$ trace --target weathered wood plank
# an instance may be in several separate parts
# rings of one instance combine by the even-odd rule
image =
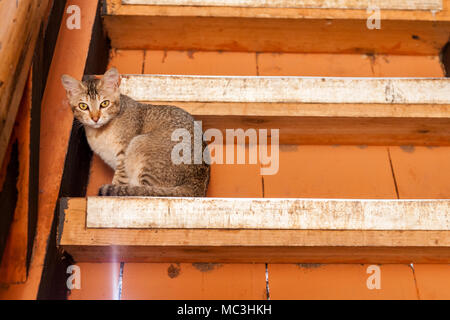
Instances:
[[[0,140],[0,163],[2,162],[6,151],[22,96],[23,91],[30,68],[35,45],[37,39],[41,24],[48,7],[48,0],[42,1],[25,0],[21,1],[0,1],[0,16],[3,18],[0,33]]]
[[[0,259],[0,283],[4,284],[19,283],[24,283],[27,278],[27,263],[29,228],[29,211],[30,205],[29,200],[30,184],[30,158],[31,138],[30,131],[31,127],[32,89],[32,74],[30,73],[23,95],[11,139],[11,143],[17,143],[18,153],[18,173],[17,180],[14,186],[17,190],[17,201],[14,211],[14,215],[3,255]],[[2,211],[4,215],[7,212]]]
[[[402,0],[330,0],[323,1],[319,0],[122,0],[122,4],[127,5],[154,5],[193,6],[207,6],[250,7],[279,8],[309,8],[332,9],[365,9],[371,6],[380,8],[394,10],[398,9],[409,10],[442,10],[442,0],[412,0],[408,1]]]
[[[327,78],[277,77],[216,77],[172,76],[139,76],[129,75],[124,77],[121,87],[122,92],[140,101],[155,104],[170,104],[178,106],[188,111],[201,121],[204,129],[214,128],[222,130],[237,128],[250,129],[280,129],[280,144],[352,144],[375,145],[450,145],[450,81],[444,78],[426,79]]]
[[[441,104],[450,105],[450,79],[444,78],[352,78],[296,77],[208,76],[193,76],[136,75],[123,77],[121,87],[123,93],[141,101],[176,101],[199,102],[228,102],[251,103],[319,103],[342,104],[354,103],[369,104]]]
[[[437,230],[450,231],[450,200],[364,200],[294,199],[202,198],[134,198],[88,197],[87,202],[87,228],[164,228],[187,229],[276,229],[321,230]]]
[[[192,262],[273,262],[282,263],[305,262],[342,263],[406,263],[411,262],[446,263],[450,262],[450,231],[396,230],[321,230],[215,229],[164,229],[150,228],[144,229],[86,228],[86,217],[87,200],[83,198],[61,199],[62,214],[58,232],[58,245],[70,253],[78,261],[104,261],[165,262],[169,261]]]

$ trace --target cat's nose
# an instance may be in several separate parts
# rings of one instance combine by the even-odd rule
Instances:
[[[92,119],[95,123],[97,123],[99,119],[99,117],[97,116],[93,116]]]

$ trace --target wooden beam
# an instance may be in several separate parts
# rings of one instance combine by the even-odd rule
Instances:
[[[32,93],[32,74],[30,73],[23,95],[12,135],[10,143],[16,143],[18,154],[18,176],[14,178],[13,186],[17,193],[17,200],[14,204],[15,208],[13,207],[14,214],[11,226],[9,231],[5,249],[2,257],[0,257],[0,284],[24,283],[27,278],[27,262],[29,235],[29,223],[30,199],[29,195],[30,191],[30,166],[31,138],[30,129],[31,125]],[[6,210],[2,210],[2,215],[6,214]]]
[[[215,198],[178,198],[90,197],[87,200],[87,228],[130,228],[217,229],[277,229],[300,230],[433,230],[450,231],[450,200],[377,200],[283,199]]]
[[[237,128],[250,129],[280,129],[280,144],[351,144],[384,145],[450,145],[450,80],[443,78],[430,79],[334,78],[294,77],[225,77],[128,75],[123,77],[121,88],[122,92],[137,100],[154,104],[172,104],[185,109],[201,121],[204,129],[215,128],[222,130]]]
[[[328,0],[265,0],[122,0],[122,4],[127,5],[158,5],[162,6],[166,5],[181,6],[212,6],[235,7],[252,7],[275,8],[309,8],[332,9],[364,9],[373,6],[383,9],[397,10],[401,9],[406,10],[442,10],[442,0],[411,0],[407,1],[401,0]]]
[[[381,29],[368,29],[367,20],[373,13],[366,10],[365,1],[320,1],[320,3],[332,8],[284,8],[286,3],[298,3],[288,0],[279,1],[235,0],[225,6],[213,5],[222,3],[221,0],[192,0],[206,5],[172,5],[165,1],[165,5],[149,5],[125,3],[120,0],[107,0],[105,4],[104,22],[114,48],[132,49],[179,50],[214,50],[264,52],[350,53],[371,53],[422,55],[437,55],[449,38],[450,28],[450,0],[442,0],[442,11],[439,2],[381,1]],[[357,7],[360,9],[333,9],[332,7]],[[256,3],[264,3],[265,7],[252,7]],[[182,3],[175,0],[168,0],[172,3]],[[310,4],[319,3],[319,1],[311,0]],[[272,3],[281,7],[270,7]],[[241,2],[248,5],[242,7]],[[401,7],[405,10],[396,9]]]
[[[431,263],[450,263],[450,231],[424,230],[321,230],[217,229],[165,229],[149,228],[138,229],[116,228],[90,228],[86,227],[87,215],[87,200],[83,198],[61,199],[61,217],[58,230],[58,245],[69,253],[77,261],[107,262],[111,261],[140,262],[166,262],[170,261],[189,262],[255,262],[288,263],[406,263],[412,262]]]
[[[256,103],[298,103],[361,104],[437,104],[450,105],[450,79],[444,78],[357,78],[345,77],[341,78],[329,77],[268,77],[246,76],[209,76],[147,75],[123,76],[121,87],[121,92],[137,100],[146,101],[223,102]]]
[[[40,30],[40,26],[45,16],[48,6],[48,0],[40,1],[25,0],[21,1],[0,1],[0,15],[2,18],[2,27],[0,33],[0,72],[0,163],[2,162],[6,151],[18,110],[22,95],[30,68],[36,42]]]

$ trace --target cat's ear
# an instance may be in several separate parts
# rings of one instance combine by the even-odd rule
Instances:
[[[84,89],[85,89],[83,83],[67,75],[63,75],[61,78],[63,87],[64,87],[67,92],[69,96],[75,96],[83,93]]]
[[[103,89],[110,89],[115,90],[119,88],[121,80],[120,74],[116,68],[111,68],[104,74],[101,80],[101,85]]]

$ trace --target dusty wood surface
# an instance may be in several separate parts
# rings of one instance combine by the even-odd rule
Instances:
[[[10,138],[30,67],[39,30],[48,8],[48,0],[39,1],[27,0],[21,1],[0,1],[0,15],[2,18],[2,26],[0,32],[0,113],[0,164],[2,161]]]
[[[450,231],[396,230],[391,231],[381,230],[268,230],[168,229],[108,229],[86,228],[86,214],[87,200],[83,198],[62,199],[61,204],[64,214],[61,218],[58,230],[59,235],[58,243],[60,247],[66,250],[78,261],[105,261],[164,262],[170,261],[191,262],[275,262],[279,263],[306,262],[341,263],[404,263],[411,262],[446,263],[450,262]]]
[[[369,200],[289,199],[203,198],[172,198],[88,197],[87,202],[87,228],[163,228],[186,229],[270,229],[315,230],[433,230],[450,231],[450,200]]]
[[[419,79],[409,78],[350,78],[300,77],[287,77],[199,76],[184,76],[135,75],[122,77],[121,92],[141,101],[177,101],[200,102],[281,103],[328,103],[332,104],[349,103],[374,104],[439,104],[450,105],[450,79],[444,78],[425,78]]]
[[[163,5],[186,6],[205,6],[254,7],[277,8],[311,8],[334,9],[365,9],[370,6],[374,6],[383,9],[395,9],[418,10],[442,10],[442,0],[412,0],[408,1],[400,0],[346,0],[342,1],[336,0],[328,0],[324,1],[318,0],[234,0],[122,0],[122,4],[129,5]]]
[[[360,9],[343,9],[293,8],[253,7],[221,6],[191,6],[187,5],[183,6],[165,5],[140,5],[126,4],[122,2],[124,0],[106,0],[105,12],[104,13],[107,17],[112,15],[127,16],[132,16],[143,15],[148,17],[155,16],[177,17],[186,16],[211,17],[268,18],[280,19],[281,18],[304,19],[366,19],[370,14],[367,13],[366,8]],[[450,0],[442,0],[442,10],[400,10],[382,9],[382,20],[448,21],[450,18]],[[404,3],[409,3],[409,1],[404,1]]]

